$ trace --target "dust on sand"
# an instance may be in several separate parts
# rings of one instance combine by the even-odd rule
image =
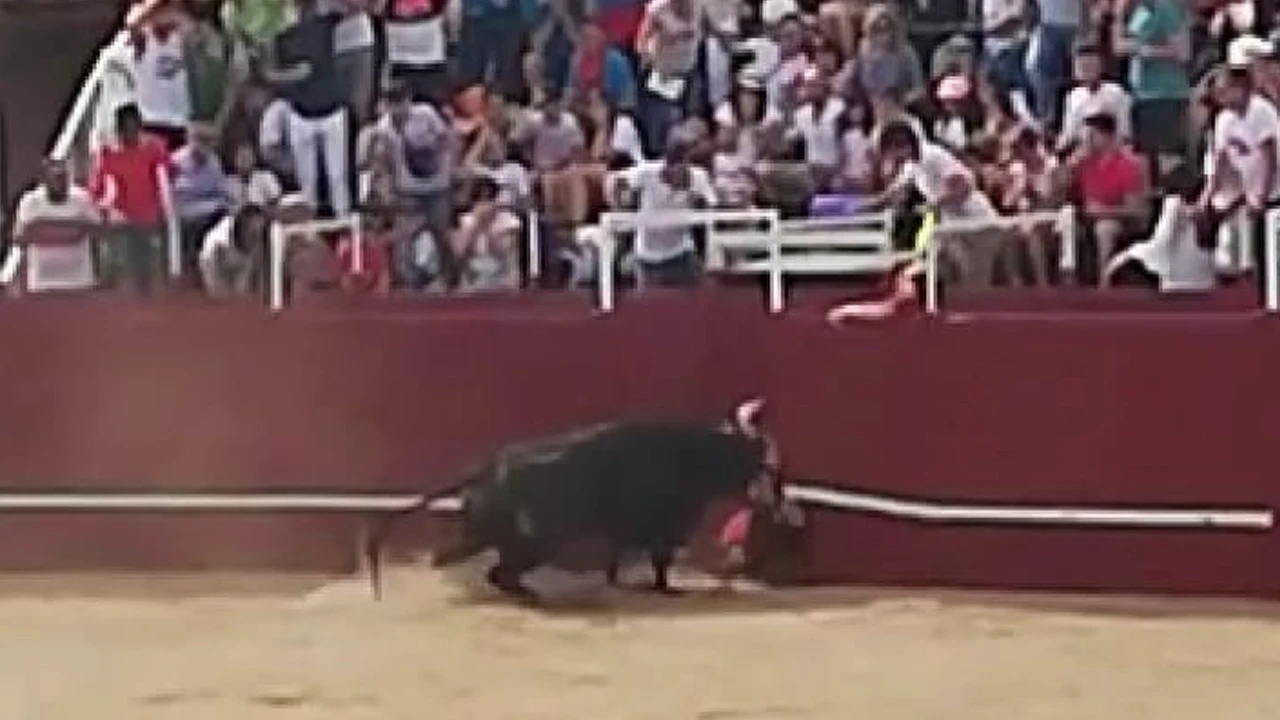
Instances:
[[[686,598],[607,594],[594,579],[562,583],[557,612],[538,612],[476,598],[474,587],[432,571],[406,567],[389,574],[387,598],[375,604],[362,581],[334,581],[303,592],[295,579],[263,588],[261,579],[138,580],[106,586],[81,579],[0,584],[0,716],[14,720],[233,720],[326,719],[357,720],[747,720],[767,718],[909,720],[1139,720],[1275,720],[1280,717],[1280,625],[1275,608],[1163,601],[1101,601],[855,590],[745,591],[729,596],[704,589]]]

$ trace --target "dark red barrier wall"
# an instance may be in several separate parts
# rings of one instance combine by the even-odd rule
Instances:
[[[1271,436],[1280,419],[1280,393],[1271,380],[1280,352],[1280,328],[1264,321],[1159,321],[908,323],[835,331],[802,310],[779,320],[762,315],[755,294],[635,300],[612,318],[593,318],[581,299],[547,297],[369,308],[299,308],[274,319],[258,308],[150,307],[104,300],[24,301],[1,311],[0,478],[8,488],[263,488],[378,490],[443,488],[462,466],[507,440],[642,411],[714,419],[745,395],[768,395],[789,467],[796,473],[894,494],[969,501],[1152,504],[1162,503],[1276,505]],[[1270,594],[1280,590],[1280,545],[1272,534],[926,527],[906,521],[827,513],[818,516],[813,569],[821,580],[1008,587],[1137,589]],[[0,563],[8,567],[193,566],[333,567],[348,564],[349,521],[320,518],[80,518],[0,516]]]

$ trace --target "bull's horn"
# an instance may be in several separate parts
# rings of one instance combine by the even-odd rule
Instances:
[[[742,403],[736,408],[734,418],[738,427],[744,431],[750,432],[754,432],[758,430],[757,424],[765,403],[764,398],[753,398]]]

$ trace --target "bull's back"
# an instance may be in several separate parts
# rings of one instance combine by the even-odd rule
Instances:
[[[748,439],[706,428],[673,423],[640,422],[621,425],[599,438],[598,457],[594,458],[604,531],[629,544],[672,544],[684,541],[694,530],[711,504],[717,499],[742,493],[758,471],[761,458]]]

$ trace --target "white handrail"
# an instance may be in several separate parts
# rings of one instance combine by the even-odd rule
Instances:
[[[1061,264],[1066,270],[1075,268],[1076,246],[1075,209],[1071,206],[1065,206],[1056,210],[1036,211],[1013,215],[950,219],[939,220],[925,246],[925,310],[930,316],[939,312],[939,276],[938,267],[941,243],[949,235],[980,232],[989,230],[1026,229],[1039,225],[1057,224],[1061,235]]]
[[[319,233],[338,231],[347,231],[351,233],[353,262],[354,269],[358,272],[363,268],[364,239],[362,218],[358,212],[340,218],[326,219],[313,219],[287,223],[273,222],[269,230],[268,243],[268,260],[269,306],[272,312],[281,312],[285,305],[284,287],[286,278],[288,241],[290,235],[304,234],[312,236]]]
[[[599,222],[602,232],[596,240],[598,270],[599,308],[602,313],[611,313],[615,307],[615,286],[613,272],[616,258],[618,233],[646,229],[669,229],[699,227],[710,228],[721,223],[765,223],[773,240],[768,247],[770,257],[769,292],[769,311],[776,313],[782,311],[784,300],[781,263],[781,249],[777,240],[779,236],[779,215],[777,209],[726,209],[722,210],[667,210],[615,211],[602,214]]]
[[[0,494],[0,511],[103,511],[176,512],[294,511],[301,512],[325,511],[352,512],[398,512],[416,509],[425,502],[424,496],[405,494],[375,494],[211,493],[10,493]]]
[[[1219,507],[1182,508],[1150,507],[1119,508],[1099,506],[1024,505],[988,505],[926,499],[912,500],[851,489],[787,483],[782,490],[789,499],[823,509],[864,513],[929,523],[995,525],[1040,525],[1112,527],[1139,529],[1159,529],[1172,528],[1271,531],[1274,526],[1274,513],[1271,509]],[[444,496],[422,501],[427,512],[456,515],[465,509],[461,497]]]

